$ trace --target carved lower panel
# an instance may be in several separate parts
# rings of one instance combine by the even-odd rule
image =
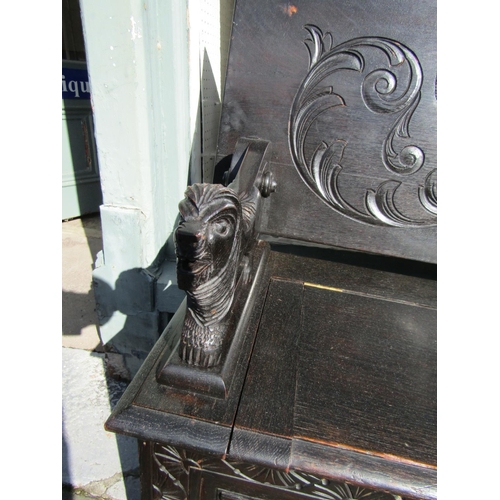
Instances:
[[[272,486],[274,490],[293,491],[306,494],[310,497],[326,500],[404,500],[400,496],[383,492],[371,490],[357,486],[338,482],[297,471],[286,472],[258,465],[254,465],[235,461],[207,457],[196,453],[154,443],[151,447],[151,483],[152,499],[157,500],[184,500],[189,498],[189,478],[190,470],[195,469],[219,473],[242,480],[252,484]]]

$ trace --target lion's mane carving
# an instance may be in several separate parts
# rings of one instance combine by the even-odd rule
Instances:
[[[179,203],[181,220],[175,234],[176,245],[178,286],[187,292],[187,311],[182,331],[179,354],[182,360],[192,365],[208,367],[216,365],[220,361],[227,322],[240,272],[245,239],[251,229],[255,212],[252,208],[252,203],[241,199],[233,189],[215,184],[195,184],[187,189],[184,200]]]

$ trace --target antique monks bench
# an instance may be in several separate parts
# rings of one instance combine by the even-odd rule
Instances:
[[[107,429],[139,439],[143,499],[334,499],[436,499],[436,166],[436,7],[433,1],[299,1],[292,3],[255,0],[236,3],[214,182],[190,186],[180,204],[180,223],[175,233],[179,287],[186,291],[186,298],[106,423]]]

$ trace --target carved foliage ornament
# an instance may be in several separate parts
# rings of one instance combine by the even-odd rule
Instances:
[[[289,137],[293,161],[304,182],[331,208],[352,219],[373,225],[407,227],[435,225],[437,210],[437,170],[432,167],[422,183],[415,190],[416,203],[423,215],[417,218],[406,213],[396,204],[396,193],[406,179],[412,177],[424,167],[426,159],[424,150],[412,141],[409,131],[410,121],[420,101],[423,76],[420,64],[416,56],[409,48],[398,42],[380,37],[366,37],[353,39],[334,47],[331,33],[324,34],[317,26],[305,25],[310,37],[305,40],[310,58],[309,70],[295,97],[290,114]],[[349,170],[349,165],[344,163],[345,153],[350,146],[348,137],[336,137],[332,140],[321,140],[311,145],[311,139],[321,126],[318,121],[326,112],[334,114],[328,123],[334,129],[339,126],[338,112],[345,107],[355,110],[364,107],[373,113],[394,116],[393,123],[380,147],[381,169],[389,174],[389,179],[380,182],[377,189],[365,189],[364,210],[349,203],[341,191],[339,180],[342,172]],[[363,79],[358,99],[347,102],[345,96],[334,91],[336,77],[354,74],[362,75]],[[362,124],[369,131],[370,123]],[[378,170],[373,177],[381,177]]]
[[[387,493],[374,491],[344,483],[336,482],[301,472],[293,471],[286,472],[262,466],[248,464],[231,460],[208,458],[198,454],[177,449],[173,447],[154,444],[153,455],[154,479],[152,488],[155,500],[185,500],[188,496],[189,469],[193,468],[216,472],[241,479],[251,483],[263,485],[271,485],[279,489],[297,491],[325,500],[402,500],[401,496]]]

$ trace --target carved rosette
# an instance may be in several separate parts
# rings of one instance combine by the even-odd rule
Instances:
[[[287,472],[262,466],[248,464],[236,461],[203,457],[199,454],[154,443],[153,448],[153,492],[155,500],[186,500],[188,491],[189,472],[192,468],[215,472],[244,480],[250,483],[262,485],[271,485],[278,489],[299,491],[315,498],[326,500],[403,500],[401,496],[378,491],[375,491],[345,483],[338,482],[297,471],[291,471]]]
[[[379,226],[414,227],[435,225],[437,209],[437,186],[435,168],[428,174],[424,185],[415,182],[414,176],[425,167],[426,158],[424,150],[412,141],[409,131],[410,121],[420,101],[423,76],[421,67],[417,57],[409,48],[398,42],[380,37],[366,37],[353,39],[334,47],[331,33],[324,34],[317,26],[305,25],[310,37],[305,40],[310,58],[309,70],[295,97],[290,114],[289,139],[293,161],[300,175],[309,188],[334,210],[356,221]],[[345,163],[346,152],[351,138],[343,136],[317,141],[318,132],[324,125],[320,120],[328,113],[332,113],[327,125],[335,130],[339,123],[338,112],[345,108],[357,110],[362,107],[376,114],[394,116],[393,122],[380,146],[380,166],[374,164],[374,178],[388,177],[375,188],[366,188],[363,209],[351,202],[342,191],[339,179],[343,172],[349,172],[351,165]],[[358,96],[354,99],[351,92],[349,99],[334,87],[341,76],[357,74],[363,76]],[[410,215],[397,201],[399,191],[405,182],[407,187],[417,185],[414,193],[415,203],[421,216]],[[366,126],[366,136],[372,126],[368,121],[359,126]],[[374,147],[364,143],[363,148]],[[317,143],[311,144],[311,136]]]

